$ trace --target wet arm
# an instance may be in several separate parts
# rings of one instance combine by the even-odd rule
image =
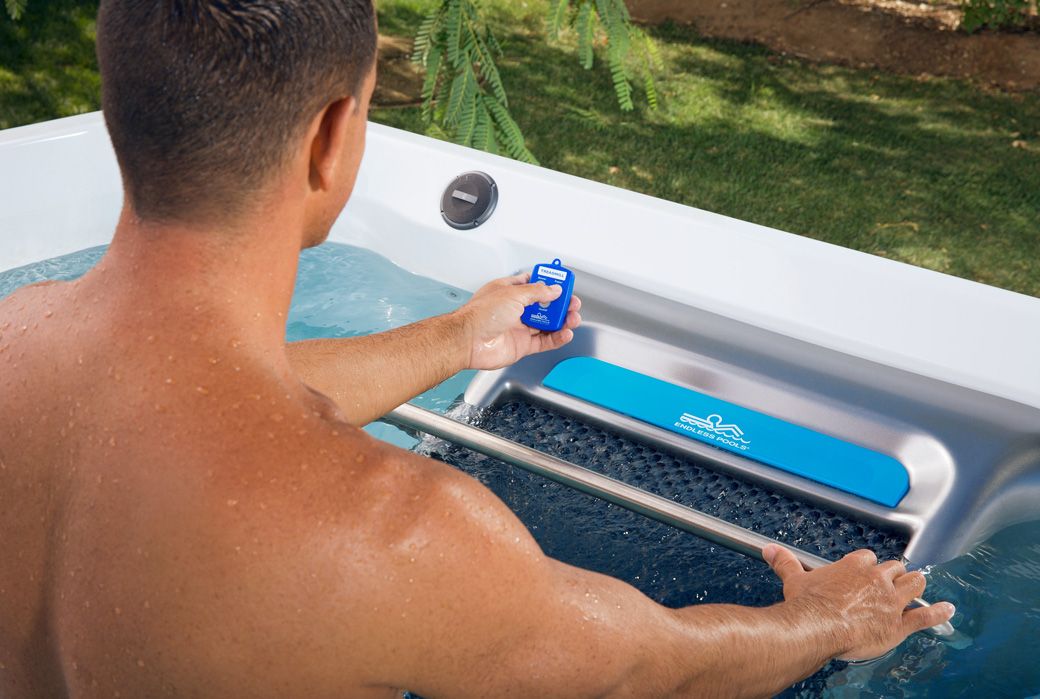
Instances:
[[[582,301],[576,296],[572,297],[564,328],[554,333],[540,333],[522,325],[520,319],[525,306],[537,302],[550,302],[560,294],[560,288],[528,283],[526,273],[492,281],[483,287],[462,307],[451,313],[415,323],[395,330],[359,338],[313,340],[289,344],[287,350],[289,360],[306,384],[333,399],[353,425],[364,425],[466,368],[491,369],[508,365],[529,354],[555,349],[569,342],[581,320],[579,312]]]
[[[294,368],[307,385],[334,400],[352,424],[365,425],[466,368],[469,357],[469,338],[465,331],[463,319],[457,314],[445,314],[382,333],[353,338],[309,340],[287,344],[287,354]]]

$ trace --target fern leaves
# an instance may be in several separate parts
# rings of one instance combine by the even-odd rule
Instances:
[[[423,67],[426,73],[422,90],[422,115],[430,135],[449,138],[457,143],[494,153],[503,152],[523,162],[538,163],[527,147],[521,130],[509,113],[507,94],[494,58],[501,53],[501,48],[472,0],[441,0],[440,4],[423,21],[415,38],[412,60]]]
[[[523,161],[533,163],[537,161],[526,145],[522,131],[510,113],[507,94],[495,60],[502,50],[481,14],[477,0],[441,0],[421,24],[415,39],[412,60],[426,70],[422,93],[422,117],[430,134],[493,153],[501,152]],[[660,99],[653,73],[663,70],[661,58],[653,41],[643,30],[633,25],[624,0],[550,0],[546,28],[550,37],[556,37],[566,28],[574,29],[577,39],[579,61],[585,69],[593,68],[597,45],[605,45],[605,59],[619,108],[626,111],[634,109],[634,85],[640,85],[651,110],[658,107]]]
[[[5,0],[5,4],[6,10],[11,19],[16,20],[20,19],[24,13],[27,5],[28,0]]]
[[[554,39],[568,22],[576,32],[579,62],[586,69],[592,69],[594,62],[594,48],[601,38],[606,40],[606,60],[619,107],[626,112],[634,109],[633,83],[641,83],[650,109],[658,108],[659,100],[654,73],[664,69],[654,41],[641,29],[633,25],[624,0],[551,0],[547,25],[549,36]]]
[[[578,37],[578,49],[579,59],[583,68],[587,70],[592,68],[594,57],[593,46],[595,35],[594,16],[592,10],[593,6],[591,2],[583,2],[578,11],[575,22],[575,27]]]
[[[551,0],[547,22],[547,29],[548,33],[551,38],[557,38],[567,22],[570,6],[569,0]]]

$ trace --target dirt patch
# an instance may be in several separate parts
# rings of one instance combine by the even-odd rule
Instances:
[[[1040,32],[1013,33],[984,31],[970,36],[956,30],[961,15],[954,5],[940,6],[896,0],[697,0],[627,0],[634,19],[653,24],[668,20],[692,24],[704,35],[760,43],[772,49],[811,60],[882,69],[893,72],[921,76],[943,75],[962,78],[1012,91],[1040,90]]]
[[[372,101],[373,105],[384,108],[414,106],[421,103],[421,92],[423,81],[423,75],[410,59],[412,43],[411,39],[380,35],[378,42],[378,78]]]

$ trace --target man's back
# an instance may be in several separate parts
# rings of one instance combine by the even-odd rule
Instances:
[[[356,549],[340,551],[339,572],[365,576],[407,522],[412,484],[398,480],[377,446],[339,418],[333,406],[298,383],[264,371],[243,341],[223,336],[212,318],[162,318],[152,308],[113,304],[94,292],[103,273],[83,282],[48,284],[23,289],[0,303],[0,359],[3,363],[0,415],[0,533],[8,553],[0,562],[0,615],[6,626],[0,640],[4,697],[37,697],[45,686],[52,696],[157,696],[164,688],[187,694],[282,696],[294,695],[306,657],[296,657],[288,620],[323,594],[340,605],[344,595],[329,593],[328,571],[294,565],[294,553],[311,545],[325,546],[356,527]],[[338,690],[348,689],[350,658],[345,653],[335,681]],[[300,641],[312,642],[309,629],[299,628]],[[374,478],[385,497],[371,496]],[[382,575],[370,584],[394,585]]]

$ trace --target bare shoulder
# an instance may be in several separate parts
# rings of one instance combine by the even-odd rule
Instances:
[[[478,552],[473,548],[493,547],[499,550],[518,550],[524,555],[541,556],[541,551],[524,526],[499,498],[478,481],[442,462],[420,456],[370,437],[364,431],[348,427],[337,429],[331,440],[313,445],[312,450],[323,472],[312,485],[331,498],[324,504],[346,525],[364,527],[366,538],[378,545],[388,565],[421,562],[415,557],[424,551],[437,550],[436,561],[443,561],[448,555],[447,548],[467,549],[470,556]],[[350,497],[335,496],[336,492]]]
[[[358,676],[372,684],[409,688],[423,695],[461,697],[506,695],[547,696],[568,681],[573,696],[602,696],[624,686],[640,658],[645,640],[633,631],[651,621],[667,624],[667,612],[622,582],[562,564],[546,556],[524,525],[485,485],[451,467],[372,440],[366,447],[372,467],[363,490],[375,505],[366,510],[361,530],[341,529],[333,535],[350,555],[314,561],[313,566],[335,570],[352,584],[337,590],[341,603],[323,608],[320,622],[334,635],[347,628],[369,640],[359,650]],[[366,565],[359,571],[356,556],[362,556]]]
[[[214,505],[221,520],[209,529],[220,531],[220,544],[206,556],[210,591],[226,601],[219,616],[211,616],[203,598],[190,615],[208,627],[203,636],[218,637],[228,629],[266,628],[250,637],[251,653],[263,653],[277,639],[281,662],[303,676],[322,678],[331,684],[308,691],[355,696],[359,686],[421,689],[418,684],[434,674],[437,683],[424,686],[438,689],[467,674],[462,667],[449,666],[483,651],[491,638],[501,642],[523,628],[512,621],[529,613],[531,597],[548,596],[547,561],[520,521],[484,486],[449,466],[381,443],[355,427],[334,426],[308,434],[307,443],[292,446],[279,457],[286,465],[264,469],[265,482],[246,496],[235,494]],[[265,610],[261,623],[255,618],[255,610]]]
[[[25,400],[32,400],[33,394],[26,385],[27,380],[52,379],[55,368],[55,357],[53,353],[40,351],[54,329],[55,321],[61,312],[61,303],[57,298],[57,292],[65,283],[44,281],[19,288],[6,297],[0,299],[0,366],[5,367],[0,372],[0,421],[6,413],[21,411]]]
[[[42,299],[44,293],[67,284],[67,282],[52,280],[42,280],[19,287],[5,297],[0,298],[0,314],[6,309],[23,308],[37,300]]]
[[[57,293],[68,283],[52,281],[42,281],[21,287],[0,300],[0,347],[10,347],[16,343],[21,344],[27,339],[33,339],[38,335],[37,330],[50,318],[60,311],[61,301],[56,299]]]
[[[374,449],[380,468],[392,482],[387,484],[405,496],[398,502],[408,516],[403,519],[411,543],[419,533],[428,546],[437,549],[439,556],[448,556],[443,547],[450,546],[464,551],[471,558],[486,550],[501,556],[518,556],[531,559],[543,558],[542,551],[521,521],[491,490],[474,478],[441,461],[426,458],[380,442]]]
[[[0,298],[0,327],[9,322],[13,322],[31,314],[35,306],[42,303],[46,293],[61,283],[53,281],[41,281],[20,287],[15,290],[5,297]]]

